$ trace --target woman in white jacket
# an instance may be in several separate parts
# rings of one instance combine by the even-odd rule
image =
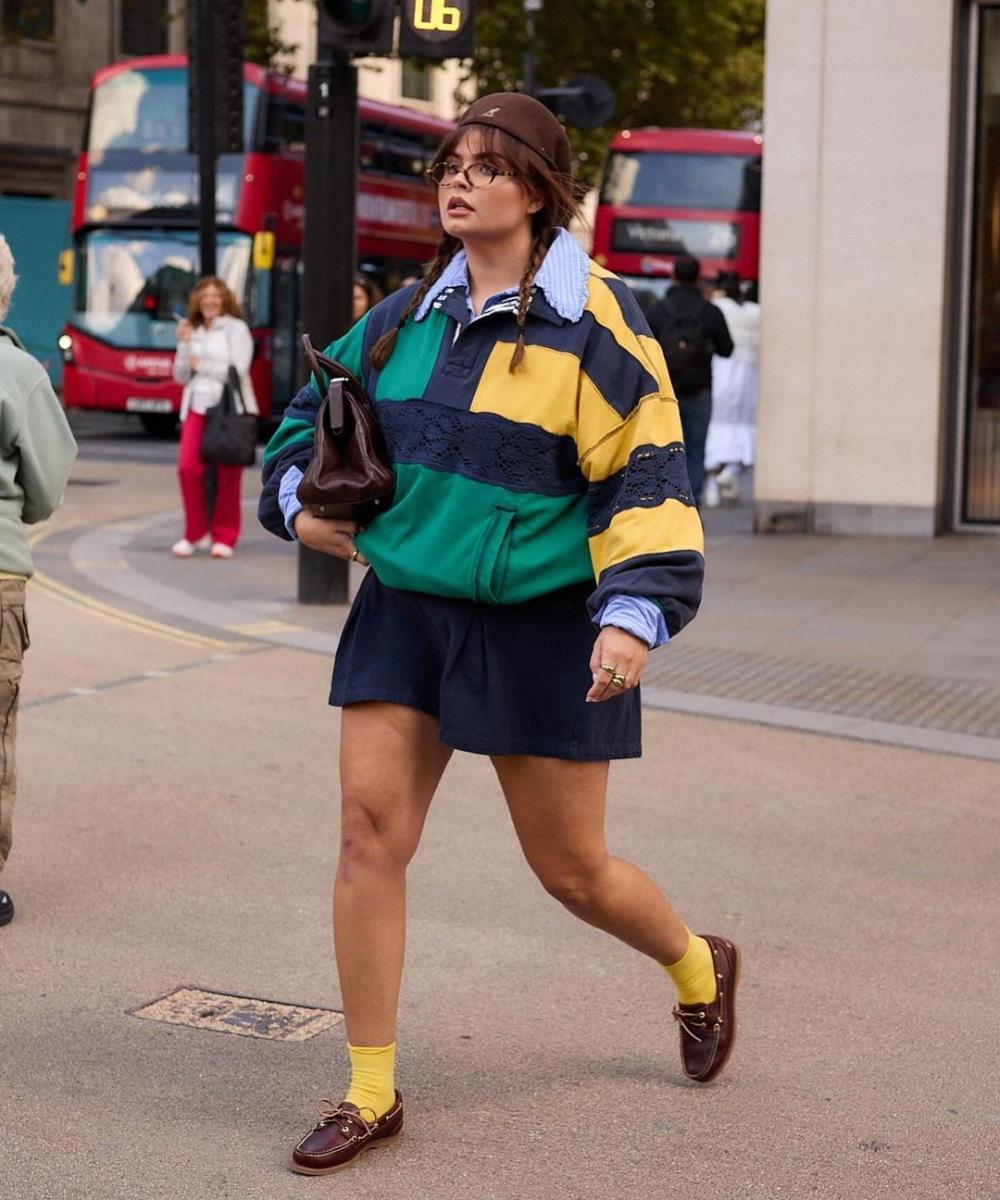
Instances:
[[[172,546],[172,554],[186,559],[200,549],[210,549],[213,558],[231,558],[240,530],[240,496],[242,467],[230,464],[215,464],[217,482],[214,506],[209,520],[205,492],[205,475],[208,464],[200,457],[206,411],[220,401],[230,366],[235,367],[240,379],[242,395],[248,411],[259,412],[249,373],[254,350],[252,336],[234,295],[221,279],[208,276],[199,280],[189,297],[188,314],[178,325],[178,344],[173,373],[175,381],[185,384],[182,399],[178,472],[185,516],[184,536]]]
[[[718,290],[711,295],[712,302],[723,313],[734,344],[733,354],[729,358],[712,357],[712,412],[705,445],[705,462],[706,474],[703,501],[706,507],[716,507],[723,503],[736,503],[741,495],[739,478],[743,468],[753,466],[755,459],[756,417],[758,394],[758,363],[761,311],[756,299],[756,284],[744,295],[736,273],[720,275]]]

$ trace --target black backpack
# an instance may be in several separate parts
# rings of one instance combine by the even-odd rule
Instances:
[[[678,311],[671,305],[669,293],[657,308],[652,330],[661,344],[675,393],[689,393],[697,391],[704,385],[706,369],[710,370],[712,347],[703,318],[705,308],[703,304],[693,311]]]

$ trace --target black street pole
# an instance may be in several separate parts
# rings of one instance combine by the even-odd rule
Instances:
[[[189,71],[191,75],[189,94],[190,102],[195,111],[191,114],[190,123],[195,143],[193,148],[197,156],[199,182],[198,228],[199,232],[200,272],[201,276],[214,276],[216,272],[216,158],[218,150],[216,144],[216,124],[213,108],[213,92],[216,67],[213,43],[213,23],[209,0],[192,0],[189,12]]]
[[[306,194],[303,248],[304,276],[303,307],[304,327],[317,347],[323,347],[350,328],[356,248],[356,216],[355,205],[359,143],[357,111],[357,70],[346,56],[327,56],[320,46],[322,60],[310,66],[306,136]],[[348,563],[342,560],[298,544],[298,602],[305,604],[335,604],[348,602]]]
[[[524,0],[523,6],[527,29],[527,44],[523,59],[523,89],[525,94],[534,96],[536,88],[535,14],[542,9],[542,0]]]

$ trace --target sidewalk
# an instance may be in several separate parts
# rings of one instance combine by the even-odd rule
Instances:
[[[700,614],[672,645],[653,655],[643,685],[646,706],[985,758],[1000,761],[1000,535],[951,535],[932,540],[752,534],[750,507],[744,505],[705,513],[707,574]],[[179,523],[168,486],[163,495],[164,508],[144,516],[56,534],[40,546],[39,569],[63,556],[78,579],[113,602],[229,637],[240,637],[332,655],[346,611],[344,606],[304,606],[296,603],[297,550],[262,530],[254,519],[254,473],[246,472],[244,532],[236,559],[221,565],[203,558],[180,563],[165,552]],[[102,464],[81,462],[76,469],[80,480],[103,472]],[[363,569],[350,567],[352,595]]]
[[[179,519],[172,468],[80,462],[58,522],[42,532],[28,605],[34,643],[27,657],[18,745],[20,785],[13,856],[3,876],[18,913],[0,932],[0,1195],[5,1200],[865,1200],[994,1198],[1000,1139],[1000,1042],[993,1017],[1000,981],[995,875],[1000,832],[997,763],[766,726],[756,719],[775,685],[751,657],[739,694],[735,664],[757,654],[790,669],[875,670],[931,683],[991,686],[998,541],[951,539],[929,545],[749,538],[735,529],[710,531],[706,612],[654,661],[701,672],[679,703],[748,704],[749,723],[652,708],[644,714],[644,758],[614,765],[608,800],[608,843],[659,881],[691,927],[736,938],[744,953],[739,1044],[729,1067],[709,1088],[688,1084],[680,1072],[670,986],[659,966],[575,920],[545,894],[522,859],[488,759],[457,753],[445,775],[408,878],[409,933],[399,1032],[399,1078],[408,1121],[401,1141],[333,1179],[303,1179],[287,1171],[288,1152],[313,1121],[315,1098],[343,1094],[346,1052],[330,938],[330,882],[336,853],[338,716],[326,704],[332,645],[345,612],[294,604],[296,553],[253,526],[231,562],[170,557]],[[957,675],[926,653],[928,640],[956,647],[979,620],[987,623]],[[854,627],[881,596],[878,630]],[[916,592],[936,600],[915,632]],[[944,735],[934,727],[897,724],[894,731]]]

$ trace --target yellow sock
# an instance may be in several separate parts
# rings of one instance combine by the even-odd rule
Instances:
[[[396,1042],[384,1047],[358,1047],[348,1044],[352,1072],[350,1086],[345,1100],[358,1108],[364,1118],[370,1119],[373,1112],[376,1119],[385,1114],[395,1103],[394,1071]]]
[[[718,996],[713,957],[710,946],[703,938],[693,935],[688,929],[689,943],[686,952],[677,962],[670,964],[661,964],[672,980],[677,990],[680,1005],[711,1004]]]

